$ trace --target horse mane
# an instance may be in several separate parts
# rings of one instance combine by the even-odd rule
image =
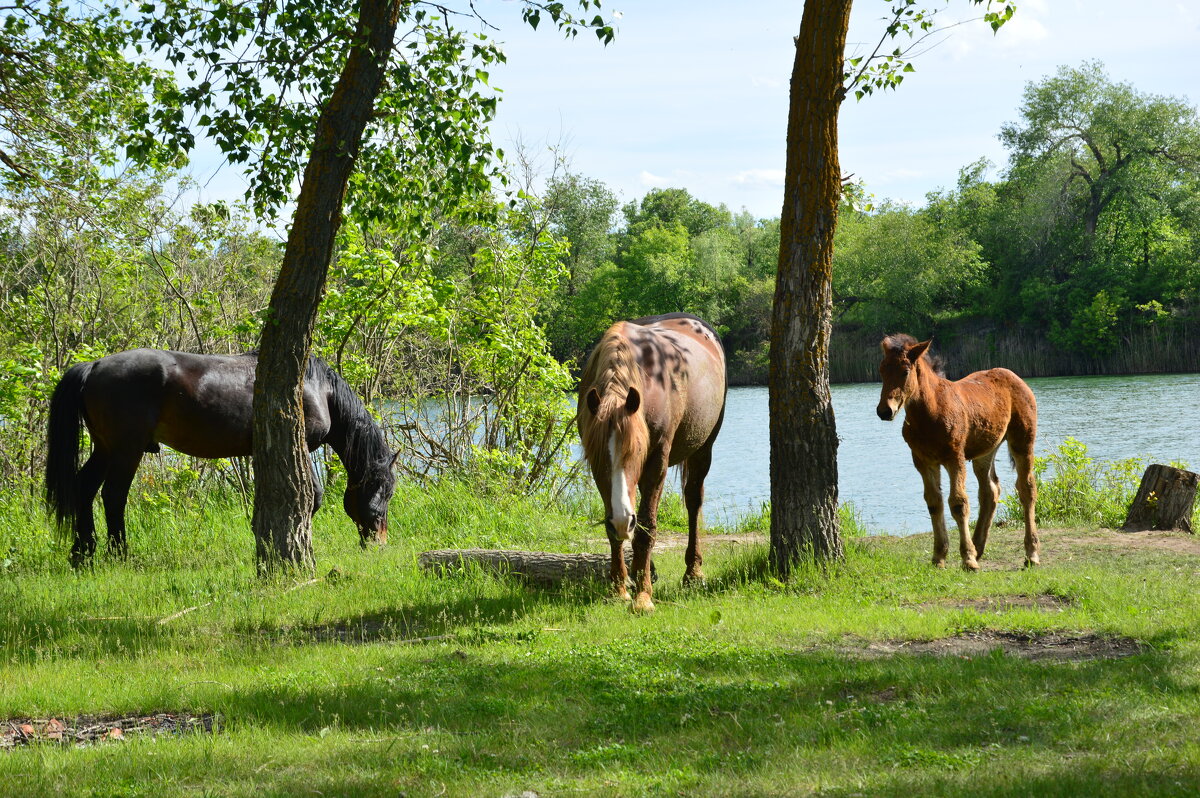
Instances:
[[[881,343],[881,347],[887,355],[901,356],[905,350],[920,342],[911,335],[900,333],[893,333],[885,337]],[[932,347],[923,354],[922,358],[938,377],[946,378],[945,361],[941,354],[933,352]]]
[[[322,383],[328,387],[330,416],[334,426],[330,435],[338,435],[343,439],[337,453],[343,459],[348,471],[357,476],[363,476],[369,468],[389,465],[392,453],[381,430],[364,404],[346,381],[324,361],[315,356],[310,356],[306,369],[305,378],[306,383]]]
[[[622,412],[630,389],[635,389],[644,395],[641,369],[638,365],[632,346],[623,333],[623,325],[615,325],[606,332],[589,357],[581,381],[581,398],[594,388],[600,396],[600,403],[589,424],[582,431],[581,437],[585,456],[594,466],[603,457],[607,457],[608,438],[615,432],[623,447],[622,458],[643,461],[648,448],[649,432],[642,409],[632,414]]]

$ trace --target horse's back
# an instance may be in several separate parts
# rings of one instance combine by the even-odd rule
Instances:
[[[677,464],[713,439],[719,430],[723,417],[726,392],[726,376],[724,351],[718,335],[708,323],[690,314],[674,313],[632,320],[628,332],[638,354],[639,363],[647,379],[649,411],[660,413],[660,424],[673,429],[670,464]]]
[[[1007,438],[1009,445],[1020,449],[1031,448],[1036,437],[1037,417],[1036,399],[1031,389],[1018,375],[1006,368],[1000,367],[973,373],[953,384],[973,419],[972,428],[983,440],[968,449],[990,448]]]

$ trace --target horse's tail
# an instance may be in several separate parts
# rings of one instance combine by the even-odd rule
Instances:
[[[78,511],[80,439],[83,408],[82,389],[94,364],[90,362],[73,365],[61,378],[52,395],[50,406],[47,437],[47,454],[45,474],[45,500],[49,509],[53,511],[59,530],[65,532],[74,519]]]

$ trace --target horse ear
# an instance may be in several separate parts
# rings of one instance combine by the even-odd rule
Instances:
[[[591,388],[586,395],[586,404],[589,410],[593,415],[598,411],[600,404],[600,398],[599,394],[595,388]]]
[[[908,350],[907,355],[909,361],[915,364],[928,349],[932,342],[932,338],[925,341],[915,344]]]
[[[398,449],[393,455],[389,462],[389,469],[394,468],[397,461],[402,450]]]
[[[636,413],[640,406],[641,402],[640,394],[636,388],[630,387],[627,394],[625,405],[626,411],[630,414]]]

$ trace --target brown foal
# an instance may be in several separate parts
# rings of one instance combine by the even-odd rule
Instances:
[[[924,484],[924,496],[931,518],[934,535],[933,564],[944,568],[949,546],[943,508],[940,468],[945,466],[950,478],[950,511],[959,528],[961,564],[967,570],[978,570],[1001,492],[994,462],[1000,444],[1006,441],[1017,472],[1017,489],[1023,512],[1026,566],[1039,563],[1039,543],[1035,518],[1036,488],[1033,470],[1037,419],[1036,399],[1028,386],[1014,373],[1002,367],[981,371],[954,382],[945,378],[927,352],[931,341],[918,342],[909,335],[894,334],[881,341],[883,359],[879,367],[883,385],[877,413],[882,420],[892,421],[902,406],[906,412],[902,432]],[[969,504],[965,485],[967,460],[971,462],[980,487],[979,517],[973,535],[968,534]]]

